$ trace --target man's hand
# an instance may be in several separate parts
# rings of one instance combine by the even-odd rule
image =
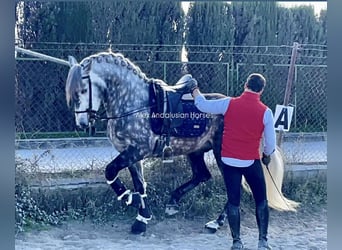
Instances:
[[[188,84],[187,83],[187,87],[186,92],[192,94],[195,89],[198,89],[198,84],[196,79],[192,78]]]
[[[263,152],[262,158],[263,159],[261,159],[263,164],[267,166],[268,166],[271,160],[271,158],[269,154],[268,156],[264,153]]]

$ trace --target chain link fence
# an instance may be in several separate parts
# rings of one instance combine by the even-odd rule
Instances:
[[[79,61],[87,56],[100,51],[111,49],[116,52],[120,52],[137,64],[148,77],[161,79],[172,85],[185,73],[190,73],[197,79],[202,92],[217,92],[232,96],[239,95],[243,90],[243,84],[249,74],[255,72],[263,73],[267,80],[267,87],[262,97],[263,102],[274,111],[277,104],[283,104],[292,50],[292,46],[256,46],[244,47],[232,46],[228,47],[220,46],[186,46],[187,54],[187,60],[182,59],[185,55],[180,46],[131,45],[83,44],[49,44],[45,43],[26,46],[37,52],[63,59],[70,55],[75,56]],[[116,155],[105,136],[106,122],[96,122],[96,135],[103,138],[89,138],[87,132],[76,130],[73,113],[66,105],[64,87],[69,68],[63,65],[28,56],[22,53],[16,53],[15,87],[16,105],[15,117],[17,156],[41,162],[43,166],[57,170],[68,165],[73,168],[80,163],[92,168],[97,166],[101,167]],[[327,50],[325,46],[315,45],[300,45],[295,66],[294,80],[292,84],[289,105],[294,106],[294,111],[290,131],[285,134],[282,147],[288,163],[326,162],[327,100]]]

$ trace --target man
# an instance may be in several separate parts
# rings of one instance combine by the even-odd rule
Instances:
[[[276,141],[272,111],[266,105],[261,102],[260,97],[266,84],[266,79],[260,74],[254,73],[249,75],[244,85],[244,91],[239,97],[227,97],[222,99],[212,100],[206,100],[197,87],[192,88],[192,94],[195,100],[195,105],[200,111],[208,113],[224,115],[224,126],[222,140],[221,158],[224,164],[223,169],[223,176],[227,192],[228,202],[227,215],[233,241],[231,249],[243,249],[243,244],[240,237],[240,211],[241,185],[242,175],[244,176],[251,189],[254,198],[256,210],[256,219],[259,231],[258,250],[271,249],[268,243],[267,238],[269,215],[265,181],[261,163],[259,149],[262,137],[264,136],[262,162],[267,166],[270,161],[270,155],[275,151]]]

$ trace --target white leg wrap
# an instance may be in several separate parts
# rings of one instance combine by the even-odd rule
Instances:
[[[212,220],[205,224],[205,228],[217,230],[220,228],[219,224],[218,224],[217,220]]]
[[[179,211],[179,206],[174,204],[167,204],[165,209],[165,213],[170,216],[171,216],[178,213]]]
[[[117,197],[117,201],[118,199],[119,201],[123,199],[122,198],[126,195],[131,193],[131,192],[129,189],[124,192],[124,193]]]
[[[131,204],[133,200],[133,193],[131,192],[129,192],[129,194],[126,202],[125,202],[127,206]]]
[[[107,180],[107,184],[110,185],[115,182],[115,181],[117,178],[118,177],[115,178],[111,181]]]
[[[150,218],[146,218],[142,216],[139,214],[138,214],[136,218],[136,220],[137,220],[146,224],[148,224],[148,221],[152,219],[152,215]]]
[[[138,192],[129,192],[128,198],[126,202],[126,204],[127,206],[132,204],[133,200],[133,198],[137,199],[137,195],[139,197],[141,205],[144,210],[145,206],[145,203],[143,199],[143,198],[147,197],[147,194],[141,194]],[[136,197],[133,197],[134,196]]]

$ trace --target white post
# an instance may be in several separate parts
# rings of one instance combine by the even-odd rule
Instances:
[[[15,51],[18,52],[29,55],[35,57],[36,57],[49,61],[57,63],[68,66],[70,66],[69,62],[65,60],[60,59],[46,55],[36,52],[21,48],[17,47],[15,47]]]

